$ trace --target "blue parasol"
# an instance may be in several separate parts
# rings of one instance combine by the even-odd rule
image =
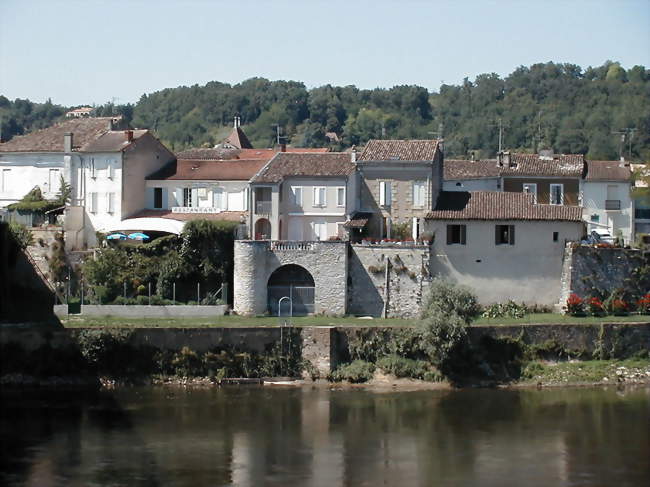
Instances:
[[[114,233],[109,235],[105,238],[108,240],[126,240],[127,238],[127,236],[125,234],[121,233]]]
[[[128,238],[134,240],[146,240],[150,238],[149,236],[143,233],[139,232],[135,232],[128,235]]]

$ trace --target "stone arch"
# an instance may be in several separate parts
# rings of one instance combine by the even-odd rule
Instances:
[[[256,221],[254,230],[255,240],[267,240],[271,238],[271,224],[269,220],[265,218],[261,218]]]
[[[270,275],[267,282],[267,309],[273,315],[278,315],[279,300],[284,297],[289,297],[292,304],[292,313],[294,316],[303,315],[314,313],[315,282],[312,275],[308,270],[301,266],[296,264],[285,264],[275,269]],[[282,304],[281,310],[283,315],[289,313],[289,300],[285,300],[287,304]]]

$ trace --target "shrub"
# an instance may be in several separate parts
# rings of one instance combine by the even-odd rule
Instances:
[[[377,366],[385,372],[395,375],[397,377],[406,377],[410,378],[423,379],[426,373],[430,371],[427,362],[420,360],[415,360],[402,357],[395,355],[390,355],[382,358],[377,362]]]
[[[203,362],[196,352],[184,346],[174,357],[171,362],[173,368],[176,375],[184,377],[195,376],[199,376],[203,374]]]
[[[9,231],[10,235],[18,246],[23,249],[33,244],[33,235],[30,229],[24,225],[10,221],[9,226]]]
[[[601,316],[605,314],[605,310],[602,301],[597,297],[591,297],[587,303],[588,310],[590,315],[595,316]]]
[[[565,309],[567,313],[573,316],[584,316],[584,300],[577,295],[573,293],[569,297],[566,302]]]
[[[637,302],[637,308],[639,312],[640,313],[645,315],[646,314],[650,314],[650,293],[649,293],[640,298]]]
[[[467,288],[463,286],[458,286],[450,282],[443,279],[436,278],[431,282],[427,302],[422,315],[422,319],[425,320],[432,315],[440,313],[447,314],[457,314],[467,325],[478,316],[480,309],[476,296]]]
[[[358,383],[365,382],[372,379],[375,368],[374,364],[360,360],[356,360],[351,363],[342,366],[336,369],[331,375],[331,379],[335,381],[341,381],[346,380],[352,383]]]
[[[495,303],[485,308],[482,314],[482,318],[501,318],[505,317],[512,318],[523,318],[529,310],[524,304],[518,304],[511,300],[509,300],[505,303]]]

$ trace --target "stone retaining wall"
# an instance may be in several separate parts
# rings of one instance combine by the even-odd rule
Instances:
[[[82,305],[81,310],[81,316],[107,316],[131,318],[172,318],[176,317],[199,318],[205,318],[223,316],[228,309],[228,305],[215,305],[211,306],[203,305],[172,305],[172,306],[160,305]],[[60,307],[54,310],[58,316],[65,311]]]

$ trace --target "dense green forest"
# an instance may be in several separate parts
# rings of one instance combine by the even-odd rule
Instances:
[[[261,78],[253,78],[235,85],[214,81],[201,86],[171,88],[143,95],[135,105],[105,105],[96,108],[96,115],[121,114],[135,126],[151,128],[174,150],[215,144],[227,135],[234,115],[240,115],[244,130],[256,147],[270,147],[275,141],[276,125],[280,125],[284,141],[295,146],[315,147],[330,145],[334,150],[365,143],[369,138],[427,138],[444,135],[447,156],[466,157],[473,152],[478,157],[492,157],[498,149],[499,125],[503,130],[503,149],[532,152],[544,147],[567,153],[585,153],[592,158],[617,159],[621,150],[625,156],[637,160],[650,160],[650,71],[640,65],[625,70],[620,64],[608,61],[601,66],[584,69],[572,64],[547,63],[518,68],[504,79],[494,74],[480,74],[473,82],[466,78],[461,85],[442,85],[437,93],[418,86],[396,86],[389,89],[377,88],[371,90],[327,85],[311,89],[297,81],[271,81]],[[49,124],[63,113],[64,109],[50,103],[34,104],[24,100],[10,101],[0,95],[0,111],[3,138]],[[326,133],[336,133],[338,141],[327,138]]]

